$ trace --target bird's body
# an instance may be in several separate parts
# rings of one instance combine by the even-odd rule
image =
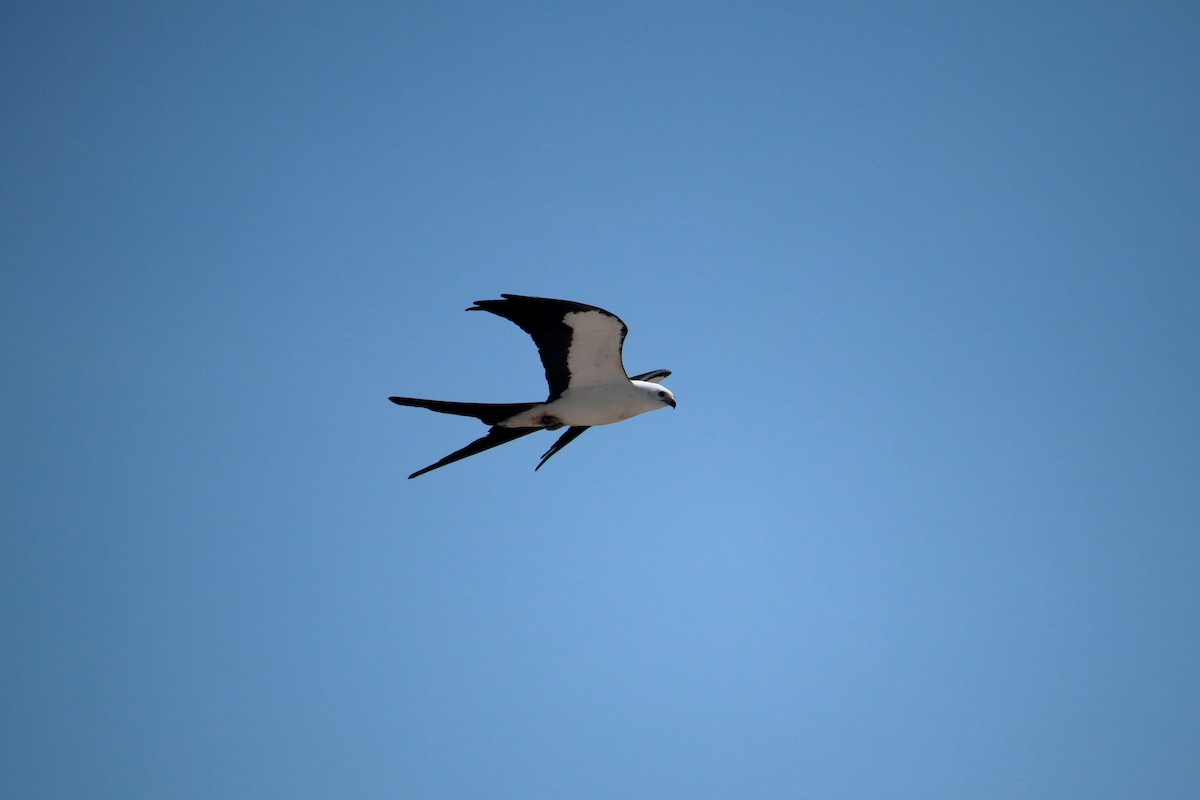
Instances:
[[[628,419],[636,415],[661,408],[663,404],[661,397],[662,387],[650,382],[627,380],[623,383],[600,384],[569,390],[552,402],[543,403],[498,423],[502,427],[517,428],[526,427],[554,429],[563,425],[588,427],[610,424]]]
[[[674,394],[657,383],[670,374],[668,370],[658,370],[628,378],[622,363],[622,344],[628,328],[614,315],[597,307],[569,301],[504,294],[500,300],[481,300],[467,310],[485,310],[511,320],[529,334],[537,345],[549,387],[549,397],[543,402],[507,404],[464,403],[403,397],[389,397],[393,403],[477,418],[492,426],[487,435],[408,477],[416,476],[539,430],[555,430],[565,426],[570,428],[543,456],[536,468],[589,427],[614,423],[666,406],[675,407]]]

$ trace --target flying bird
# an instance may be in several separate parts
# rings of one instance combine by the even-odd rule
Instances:
[[[567,430],[542,456],[534,471],[590,427],[614,423],[667,406],[677,406],[673,393],[658,383],[672,373],[664,368],[628,377],[622,364],[622,346],[628,327],[615,315],[598,307],[570,301],[502,293],[502,299],[477,301],[468,311],[486,311],[512,321],[533,338],[542,362],[550,393],[544,402],[510,403],[467,403],[392,396],[388,399],[399,405],[423,408],[442,413],[473,417],[491,426],[486,435],[430,465],[411,474],[409,479],[540,430],[557,430],[565,426]]]

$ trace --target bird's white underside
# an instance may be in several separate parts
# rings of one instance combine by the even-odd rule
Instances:
[[[615,423],[664,406],[659,394],[664,388],[655,383],[644,381],[631,381],[623,377],[621,383],[609,383],[575,389],[571,388],[555,401],[538,405],[499,423],[501,427],[546,427],[545,417],[551,417],[559,424],[569,426],[595,426]]]

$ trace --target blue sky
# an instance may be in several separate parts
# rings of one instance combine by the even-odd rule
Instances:
[[[0,794],[13,797],[174,798],[1186,798],[1200,793],[1200,504],[1200,98],[1200,14],[1193,3],[596,3],[82,4],[43,2],[1,12],[0,319],[4,348],[0,699]],[[411,481],[404,476],[483,433],[477,422],[391,406],[388,394],[509,402],[541,399],[545,384],[531,342],[505,320],[460,310],[506,291],[600,304],[626,320],[628,370],[670,369],[679,407],[592,432],[533,473],[552,436],[539,434]]]

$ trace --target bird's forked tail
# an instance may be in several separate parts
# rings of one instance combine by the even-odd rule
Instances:
[[[438,412],[473,417],[492,426],[486,435],[438,461],[410,475],[410,479],[425,473],[540,430],[534,427],[522,428],[501,428],[498,423],[533,407],[539,403],[495,404],[469,403],[398,397],[389,397],[391,401],[399,405],[423,408]]]
[[[540,403],[513,403],[509,404],[493,403],[475,403],[444,401],[402,397],[389,397],[390,401],[399,405],[422,408],[442,413],[473,417],[489,425],[495,425],[504,420],[534,407]]]

